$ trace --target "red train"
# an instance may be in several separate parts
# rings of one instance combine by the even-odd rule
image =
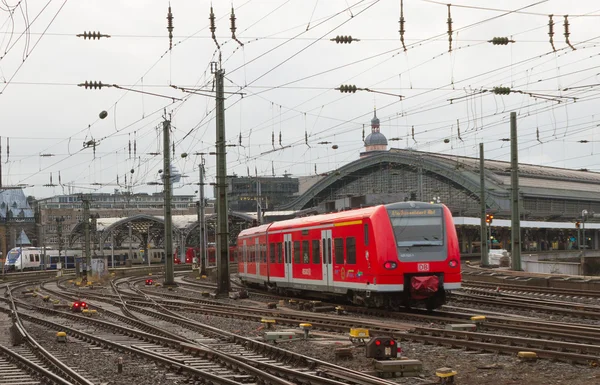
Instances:
[[[412,306],[423,303],[428,309],[437,308],[445,302],[446,290],[458,289],[461,285],[460,256],[457,236],[451,213],[445,205],[416,202],[403,202],[342,212],[301,218],[272,223],[244,230],[239,234],[237,251],[239,277],[247,284],[264,286],[280,293],[295,294],[302,292],[310,292],[326,298],[332,295],[343,296],[355,304],[396,309],[402,306]]]
[[[198,257],[198,263],[200,263],[200,253],[198,248],[187,247],[185,255],[185,262],[182,262],[179,258],[179,250],[177,247],[174,253],[174,260],[175,264],[179,264],[183,263],[188,264],[193,264],[193,257]],[[214,266],[216,263],[215,255],[216,251],[216,247],[213,245],[207,247],[207,254],[208,264]],[[235,246],[230,246],[229,250],[230,254],[229,256],[230,262],[235,262],[236,248]]]

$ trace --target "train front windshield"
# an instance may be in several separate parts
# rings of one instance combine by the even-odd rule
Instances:
[[[400,261],[423,261],[428,260],[432,261],[446,259],[446,253],[444,247],[444,236],[443,213],[441,208],[409,208],[405,209],[390,209],[388,212],[392,226],[398,251]]]
[[[8,252],[7,259],[9,264],[14,264],[18,258],[20,254],[19,250],[17,249],[13,249]]]

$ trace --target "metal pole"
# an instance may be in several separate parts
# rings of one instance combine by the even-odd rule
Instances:
[[[479,147],[480,153],[480,206],[481,204],[480,222],[481,230],[480,228],[481,248],[481,266],[489,266],[489,256],[487,248],[487,237],[486,210],[485,187],[485,177],[484,144],[480,143]]]
[[[21,258],[20,256],[21,265],[21,269],[20,267],[21,273],[23,270],[23,261],[24,257],[22,247],[23,247],[22,244],[23,241],[22,236],[22,232],[20,235],[19,233],[20,245],[20,252]],[[23,228],[22,227],[22,231],[23,233]]]
[[[200,275],[206,275],[206,242],[205,219],[205,210],[204,187],[204,157],[202,157],[202,162],[199,168],[200,170],[200,184],[199,188],[200,196],[199,206],[200,214],[200,232],[199,247],[201,259],[200,264]]]
[[[262,222],[262,220],[261,213],[262,209],[260,199],[261,201],[261,185],[260,181],[257,175],[257,195],[256,199],[257,213],[257,223],[259,226]]]
[[[217,194],[217,218],[218,224],[216,249],[217,269],[218,278],[217,281],[217,294],[227,294],[230,289],[229,264],[229,254],[228,239],[229,231],[228,226],[227,187],[226,178],[227,174],[226,167],[225,125],[224,88],[224,71],[220,68],[215,71],[216,83],[216,132],[217,182],[216,186]]]
[[[83,199],[83,210],[84,232],[85,239],[84,244],[85,255],[86,269],[86,279],[91,282],[91,262],[90,239],[90,215],[89,211],[90,209],[89,204],[89,200],[86,196]]]
[[[153,226],[149,225],[147,231],[146,244],[145,242],[144,248],[147,260],[147,263],[149,267],[151,266],[151,262],[149,246],[150,236],[150,228]]]
[[[163,167],[164,207],[164,226],[165,236],[164,240],[165,252],[165,276],[164,285],[171,286],[175,286],[174,277],[174,262],[172,236],[171,191],[170,152],[170,129],[171,123],[168,119],[163,122],[163,158],[164,162]]]
[[[516,112],[511,112],[510,116],[511,148],[511,212],[511,247],[512,269],[516,271],[521,271],[521,242],[520,219],[519,194],[518,156],[517,127]]]
[[[111,265],[113,269],[115,268],[114,255],[114,234],[115,233],[111,232]]]
[[[129,258],[132,262],[133,264],[132,258],[133,260],[132,243],[132,224],[130,223],[128,223],[128,230],[129,248]]]

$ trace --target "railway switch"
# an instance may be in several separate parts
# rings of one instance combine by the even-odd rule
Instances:
[[[379,360],[384,359],[397,358],[398,347],[396,341],[392,338],[380,337],[376,337],[378,338],[373,338],[367,343],[366,348],[366,358],[373,358]]]
[[[290,341],[294,340],[295,334],[294,332],[265,332],[263,337],[266,342],[267,342],[271,341],[275,343],[278,341]]]

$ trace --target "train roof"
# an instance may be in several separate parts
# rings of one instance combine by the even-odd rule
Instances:
[[[291,227],[304,227],[316,224],[325,224],[340,221],[345,221],[361,219],[365,217],[369,217],[375,213],[380,208],[385,207],[382,205],[340,212],[304,217],[281,221],[272,223],[268,231],[273,231]]]

